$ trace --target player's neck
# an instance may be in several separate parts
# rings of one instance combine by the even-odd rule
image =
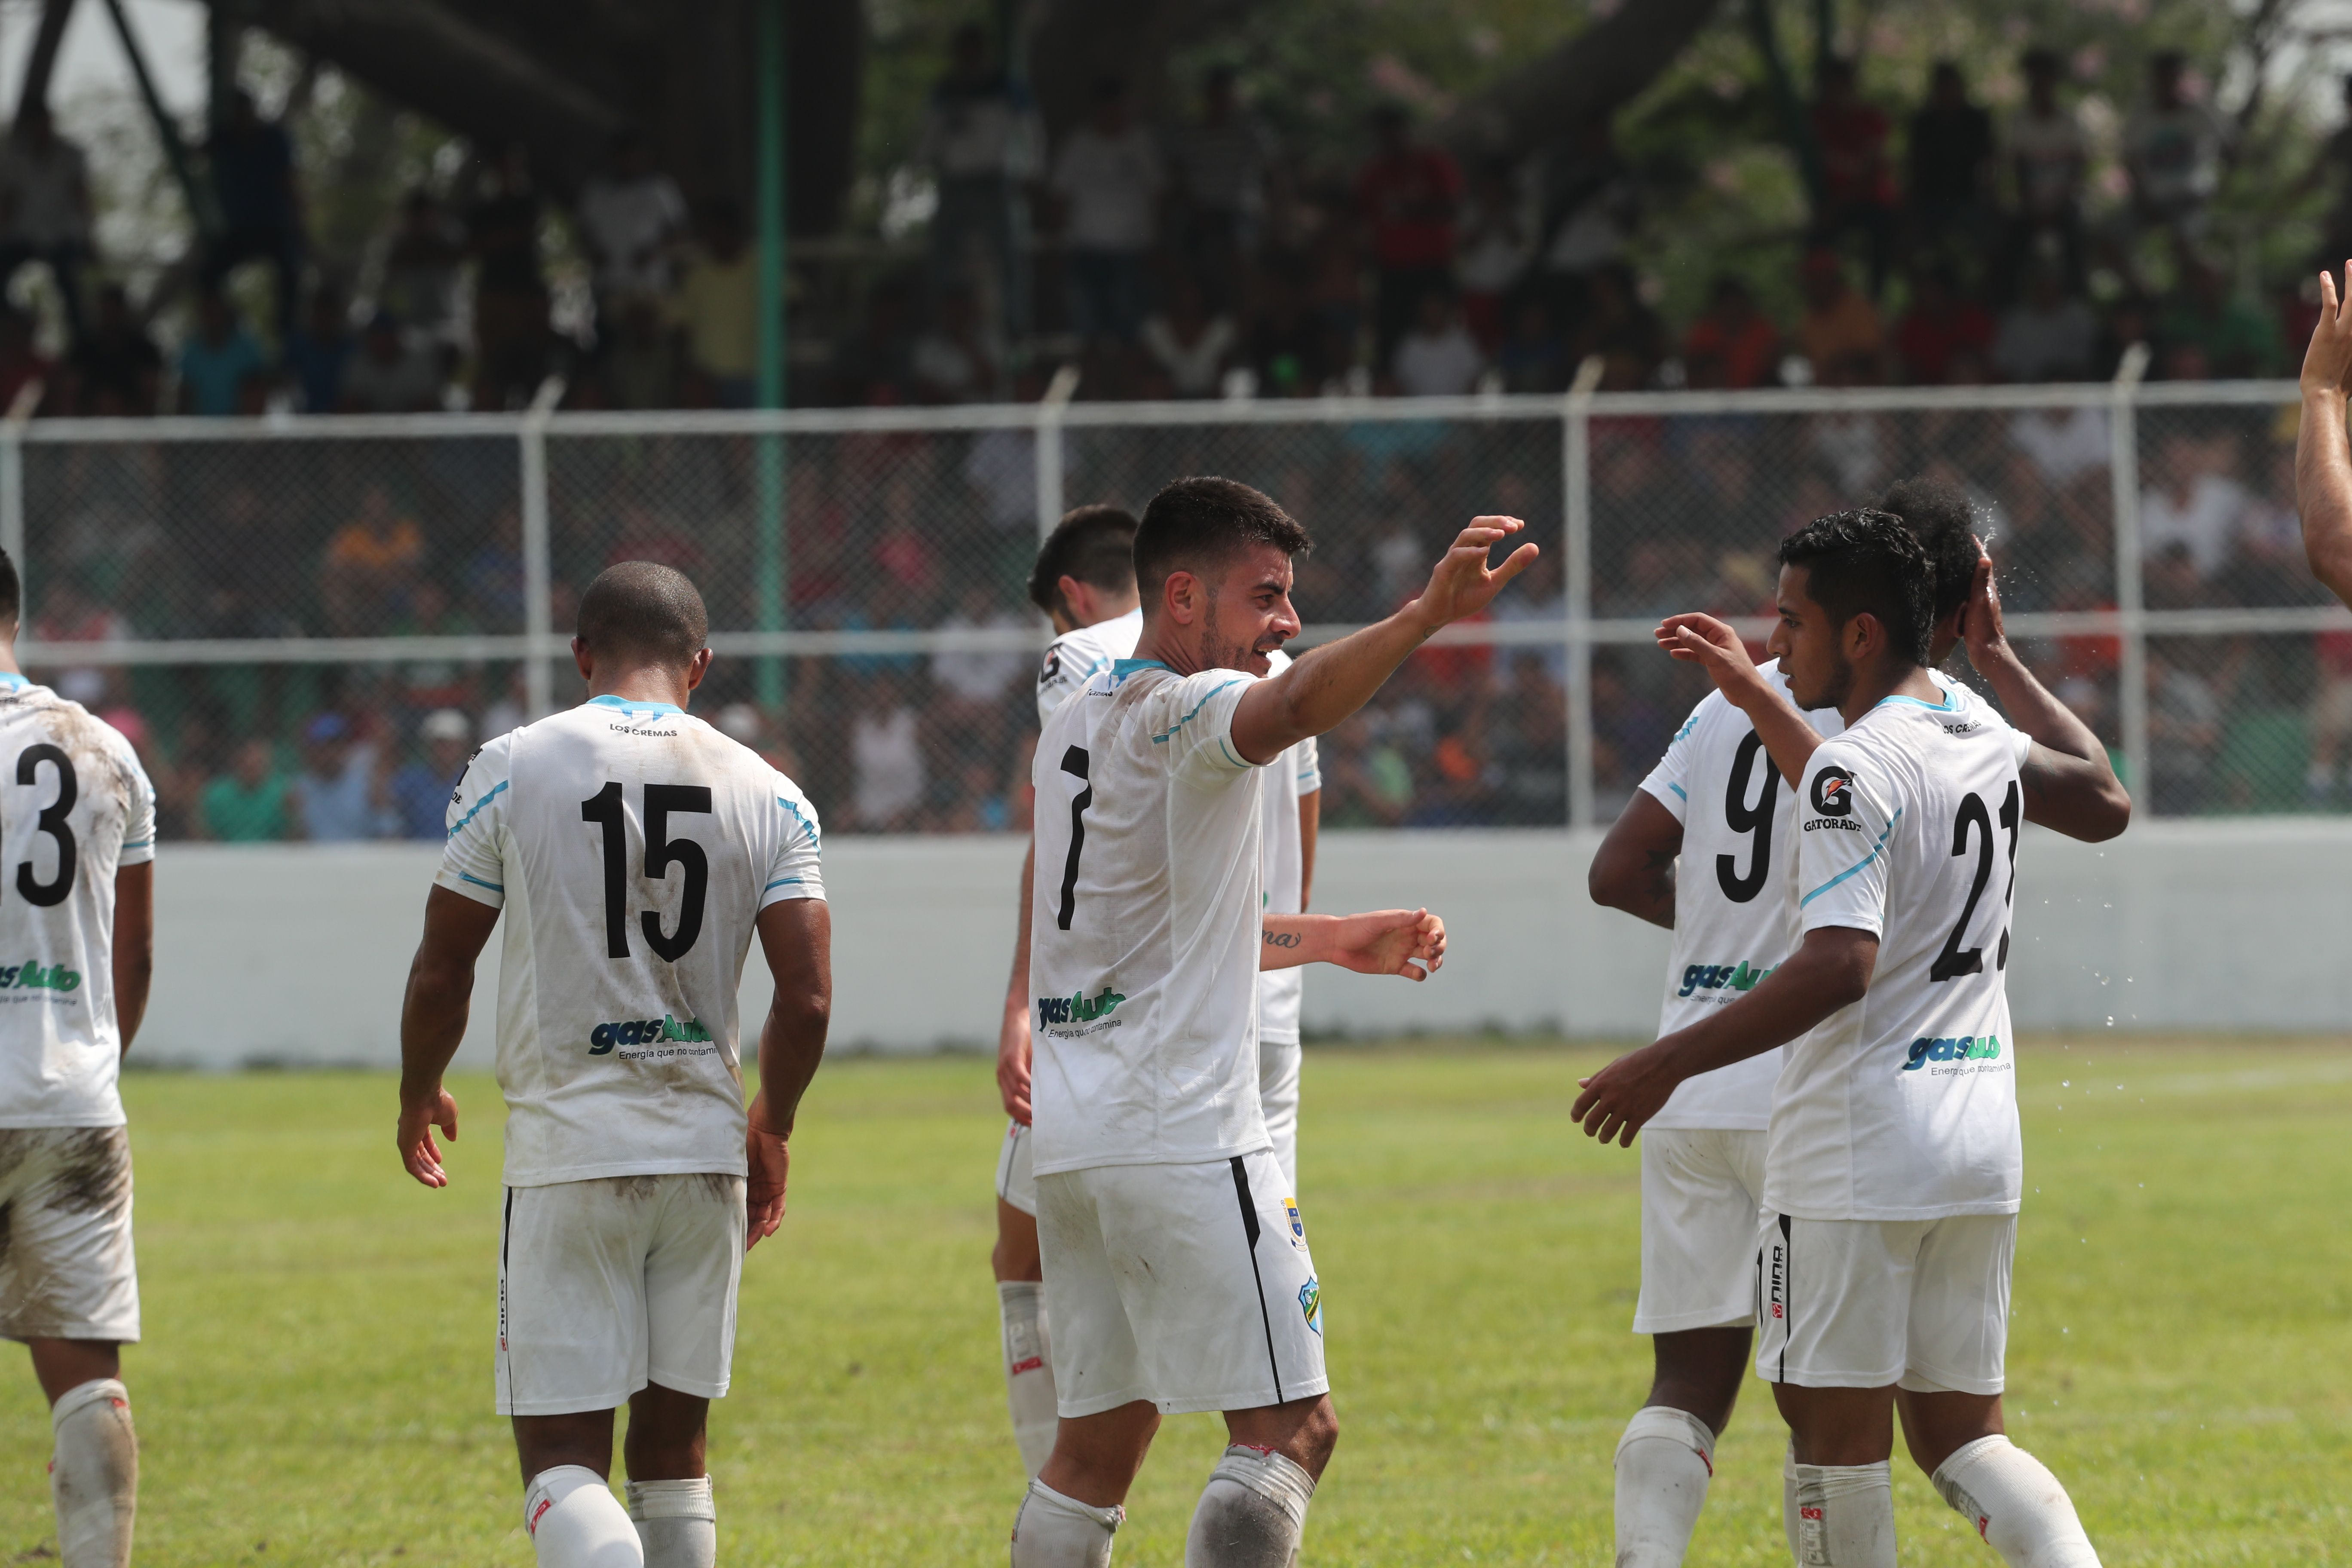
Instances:
[[[0,673],[11,674],[22,677],[23,672],[16,653],[16,639],[17,626],[12,624],[0,628]]]
[[[1198,647],[1182,640],[1183,628],[1173,626],[1156,626],[1147,617],[1142,636],[1132,657],[1137,660],[1160,663],[1180,677],[1188,677],[1210,667]]]
[[[601,670],[589,681],[588,701],[609,695],[628,702],[660,703],[685,710],[690,698],[691,685],[677,672],[654,666],[622,671],[608,679]]]
[[[1895,660],[1877,668],[1858,668],[1845,701],[1840,705],[1841,716],[1849,728],[1886,698],[1895,696],[1910,698],[1934,706],[1942,704],[1945,695],[1934,681],[1927,668]]]

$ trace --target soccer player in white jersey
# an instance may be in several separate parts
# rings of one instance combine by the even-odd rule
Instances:
[[[1765,1133],[1781,1054],[1776,1049],[1684,1083],[1643,1131],[1643,1275],[1633,1330],[1654,1336],[1654,1380],[1615,1453],[1617,1561],[1625,1568],[1667,1568],[1681,1563],[1712,1477],[1714,1448],[1735,1406],[1752,1346],[1756,1229],[1762,1195]],[[1801,782],[1813,746],[1844,727],[1834,707],[1800,714],[1775,662],[1765,664],[1744,689],[1762,725],[1717,690],[1701,700],[1596,853],[1589,879],[1593,899],[1675,931],[1660,1035],[1735,1000],[1780,963],[1790,948],[1790,912],[1780,882],[1797,836],[1782,772]],[[1908,525],[1937,569],[1930,677],[1949,689],[1936,669],[1965,639],[1972,664],[2034,744],[2021,766],[2026,820],[2093,842],[2114,837],[2127,825],[2131,805],[2095,734],[2036,680],[2005,641],[1990,561],[1973,534],[1968,498],[1948,485],[1917,478],[1893,485],[1876,504]],[[1715,622],[1676,616],[1664,640],[1687,658],[1683,626],[1736,646],[1737,638]]]
[[[120,1362],[120,1345],[140,1339],[140,1310],[132,1239],[132,1169],[117,1074],[147,1006],[152,952],[153,791],[128,740],[78,704],[25,679],[15,658],[21,590],[15,564],[0,552],[0,841],[8,850],[0,876],[0,1207],[7,1221],[0,1264],[0,1335],[25,1343],[52,1415],[54,1447],[49,1477],[63,1568],[122,1568],[131,1558],[139,1453]]]
[[[1790,874],[1798,945],[1743,995],[1612,1063],[1589,1079],[1571,1114],[1595,1137],[1630,1142],[1685,1081],[1789,1044],[1769,1124],[1757,1287],[1764,1324],[1756,1361],[1791,1429],[1796,1469],[1790,1541],[1799,1563],[1837,1568],[1891,1568],[1895,1561],[1889,1463],[1898,1405],[1912,1458],[2013,1568],[2085,1568],[2097,1561],[2062,1486],[2003,1435],[2000,1401],[2021,1155],[2004,981],[2022,801],[2021,738],[1964,687],[1940,688],[1928,675],[1934,571],[1916,537],[1893,515],[1865,509],[1820,519],[1783,542],[1773,649],[1799,708],[1837,707],[1846,730],[1812,749],[1796,805],[1799,832]]]
[[[454,1140],[458,1112],[441,1079],[464,1033],[476,959],[504,909],[497,1069],[509,1108],[495,1375],[498,1409],[512,1417],[525,1491],[522,1517],[543,1568],[710,1568],[718,1549],[715,1509],[704,1458],[708,1402],[728,1392],[742,1256],[781,1223],[794,1111],[822,1055],[829,1007],[829,917],[820,874],[818,819],[797,785],[684,709],[711,665],[703,603],[691,583],[671,568],[635,561],[607,569],[583,595],[573,650],[588,700],[488,742],[469,763],[448,809],[449,838],[404,999],[398,1145],[405,1168],[427,1187],[447,1184],[436,1129]],[[776,984],[760,1038],[761,1087],[746,1112],[738,1046],[737,985],[755,933]],[[614,1408],[628,1403],[626,1510],[608,1489]]]
[[[1025,1473],[1034,1478],[1051,1452],[1058,1417],[1037,1235],[1029,1118],[1032,1051],[1028,970],[1034,840],[1024,868],[1015,952],[1000,1030],[998,1078],[1008,1121],[996,1172],[998,1240],[992,1259],[1000,1296],[1001,1338],[1012,1422]],[[1031,600],[1048,615],[1057,634],[1042,664],[1037,686],[1040,725],[1086,681],[1132,653],[1142,625],[1133,571],[1134,517],[1118,508],[1095,504],[1066,514],[1042,548],[1028,587]],[[1264,790],[1265,908],[1274,913],[1302,913],[1310,894],[1321,789],[1315,741],[1303,740],[1272,767]],[[1291,1194],[1296,1194],[1296,1145],[1301,1062],[1302,971],[1293,968],[1261,973],[1260,1090],[1270,1137]],[[1287,654],[1271,655],[1277,670],[1289,663]]]
[[[1309,542],[1304,531],[1262,493],[1226,479],[1191,478],[1165,487],[1146,509],[1134,552],[1147,624],[1135,658],[1096,678],[1045,725],[1034,769],[1037,850],[1031,973],[1035,999],[1034,1168],[1061,1422],[1053,1453],[1016,1516],[1013,1568],[1099,1568],[1108,1562],[1122,1505],[1163,1413],[1223,1411],[1231,1443],[1201,1497],[1187,1545],[1190,1567],[1294,1563],[1308,1502],[1338,1434],[1322,1356],[1320,1289],[1297,1206],[1285,1203],[1257,1094],[1259,971],[1316,960],[1417,978],[1443,954],[1442,930],[1421,910],[1333,918],[1264,911],[1260,770],[1297,742],[1343,722],[1436,628],[1479,611],[1536,553],[1527,545],[1489,571],[1488,550],[1521,527],[1515,519],[1481,518],[1459,536],[1420,596],[1384,622],[1310,653],[1271,679],[1269,656],[1299,629],[1289,602],[1293,556]]]

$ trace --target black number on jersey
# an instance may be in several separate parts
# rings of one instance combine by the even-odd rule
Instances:
[[[709,861],[702,846],[689,838],[669,837],[671,814],[710,814],[714,808],[712,793],[709,786],[669,784],[645,785],[646,852],[641,871],[649,879],[663,879],[673,863],[683,866],[685,874],[676,933],[665,935],[658,912],[648,909],[640,917],[647,945],[666,962],[676,963],[696,944],[703,921],[709,889]],[[600,825],[603,831],[603,882],[608,957],[623,960],[632,956],[626,912],[626,835],[622,784],[611,781],[580,805],[583,821]]]
[[[1997,843],[1992,818],[1981,797],[1972,792],[1964,796],[1956,815],[1952,853],[1956,858],[1969,853],[1972,826],[1977,841],[1978,860],[1965,907],[1928,973],[1932,983],[1983,972],[1982,947],[1960,948],[1960,942],[1974,918],[1979,900],[1990,879]],[[2020,814],[2019,787],[2012,780],[2000,811],[2000,821],[2010,834],[2011,882],[2004,895],[2004,909],[2013,896],[2016,841]],[[1996,967],[2005,966],[2009,934],[2004,927]]]
[[[1070,929],[1075,910],[1075,894],[1084,841],[1083,813],[1092,802],[1091,782],[1072,800],[1070,842],[1061,887],[1057,927],[1065,931]],[[1066,750],[1061,763],[1062,770],[1083,781],[1089,780],[1090,760],[1087,751],[1073,745]]]
[[[2004,911],[2012,910],[2021,808],[2021,784],[2013,779],[2009,785],[1999,816],[2000,824],[2007,830],[2009,845],[2010,876],[2004,894]],[[2009,925],[2005,921],[1998,949],[1996,969],[2004,971],[2010,948],[2011,932]]]
[[[78,798],[78,781],[74,766],[63,749],[46,742],[26,748],[17,758],[16,779],[19,785],[37,784],[38,765],[45,762],[55,765],[58,790],[55,800],[37,814],[37,829],[52,837],[58,845],[58,868],[55,880],[44,884],[37,880],[30,859],[18,863],[15,881],[17,891],[30,903],[46,908],[62,903],[71,891],[76,873],[77,843],[67,819]]]
[[[1725,810],[1727,825],[1734,834],[1753,833],[1754,838],[1749,868],[1744,876],[1738,872],[1735,855],[1724,854],[1717,857],[1716,868],[1720,887],[1727,897],[1738,904],[1753,900],[1763,888],[1769,874],[1773,822],[1780,784],[1779,770],[1765,759],[1765,782],[1753,806],[1748,801],[1751,774],[1762,748],[1761,737],[1751,731],[1736,750],[1726,795]]]

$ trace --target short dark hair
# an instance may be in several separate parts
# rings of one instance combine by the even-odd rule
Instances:
[[[16,566],[5,550],[0,550],[0,625],[16,624],[21,616],[21,583]]]
[[[575,635],[593,650],[606,655],[634,656],[673,668],[686,667],[708,644],[708,619],[703,599],[690,579],[670,567],[646,561],[626,561],[608,567],[594,579],[580,599]]]
[[[1965,602],[1971,588],[1979,552],[1975,534],[1977,521],[1972,502],[1957,487],[1919,475],[1894,482],[1872,505],[1905,522],[1934,566],[1933,619],[1939,621]]]
[[[1133,544],[1139,524],[1133,515],[1118,506],[1097,502],[1066,512],[1040,549],[1027,587],[1030,601],[1050,616],[1060,604],[1058,583],[1064,575],[1112,593],[1131,587],[1135,580]]]
[[[1887,633],[1891,647],[1915,666],[1927,664],[1934,620],[1936,565],[1905,521],[1887,511],[1861,507],[1818,518],[1782,541],[1779,552],[1780,563],[1807,570],[1807,595],[1830,615],[1841,629],[1864,612],[1874,616]]]
[[[1253,544],[1269,544],[1294,557],[1312,548],[1309,533],[1270,498],[1250,486],[1223,478],[1202,476],[1177,479],[1165,487],[1148,503],[1135,537],[1134,558],[1137,580],[1149,609],[1170,575],[1180,569],[1206,576],[1235,552]]]

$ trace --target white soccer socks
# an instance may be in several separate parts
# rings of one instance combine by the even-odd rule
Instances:
[[[2044,1465],[2000,1435],[1977,1439],[1953,1453],[1931,1478],[1936,1489],[2012,1568],[2098,1568],[2098,1560],[2064,1489]]]
[[[1009,1411],[1025,1473],[1034,1479],[1051,1456],[1058,1427],[1056,1394],[1050,1355],[1050,1339],[1042,1282],[1002,1281],[998,1282]]]
[[[1016,1518],[1011,1542],[1011,1568],[1107,1568],[1111,1560],[1114,1533],[1125,1518],[1123,1508],[1098,1509],[1070,1499],[1033,1479]]]
[[[532,1541],[540,1568],[645,1568],[646,1558],[637,1531],[627,1511],[611,1492],[604,1479],[585,1466],[560,1466],[534,1476],[526,1489],[522,1517]]]
[[[63,1568],[126,1568],[131,1562],[138,1472],[138,1448],[124,1384],[104,1378],[79,1384],[63,1394],[52,1408],[54,1446],[50,1477]]]
[[[1870,1466],[1840,1467],[1796,1464],[1796,1561],[1804,1568],[1896,1568],[1890,1463],[1883,1461]]]
[[[1664,1405],[1647,1405],[1637,1411],[1627,1426],[1615,1452],[1615,1568],[1675,1568],[1682,1563],[1707,1492],[1715,1436],[1706,1423],[1685,1411]]]
[[[1797,1472],[1792,1438],[1784,1451],[1782,1476],[1784,1532],[1792,1561],[1801,1560],[1801,1554],[1798,1530],[1799,1521],[1799,1507],[1796,1495]]]
[[[1185,1568],[1292,1568],[1297,1559],[1304,1523],[1316,1482],[1303,1468],[1277,1452],[1238,1445],[1228,1447],[1213,1471],[1192,1521],[1185,1553]]]
[[[641,1542],[646,1568],[715,1568],[717,1558],[716,1516],[711,1480],[707,1478],[626,1482],[627,1511]]]

